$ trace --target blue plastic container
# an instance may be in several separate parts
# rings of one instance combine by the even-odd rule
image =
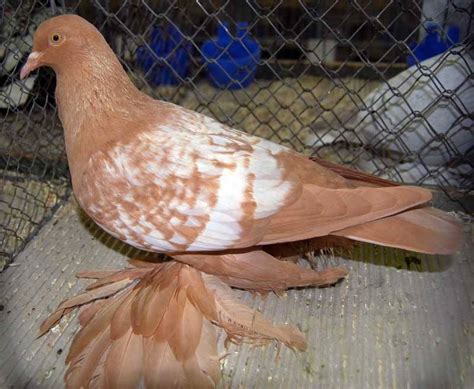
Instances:
[[[176,26],[171,25],[165,30],[159,27],[153,27],[149,46],[142,46],[137,49],[137,63],[144,71],[148,80],[155,85],[176,85],[180,83],[182,79],[186,77],[189,69],[190,57],[190,44],[186,42],[185,37]]]
[[[229,30],[228,24],[222,24],[218,26],[217,36],[217,40],[207,40],[201,47],[202,54],[205,61],[209,80],[216,86],[220,88],[233,89],[238,89],[247,87],[253,82],[261,55],[261,48],[258,42],[250,37],[247,23],[242,22],[238,24],[237,37],[233,37]]]
[[[421,43],[413,43],[409,45],[414,55],[410,54],[407,58],[407,64],[410,66],[429,58],[442,53],[446,51],[460,40],[460,30],[458,26],[450,26],[448,29],[445,37],[442,36],[443,34],[442,28],[435,22],[431,22],[426,25],[427,34]]]

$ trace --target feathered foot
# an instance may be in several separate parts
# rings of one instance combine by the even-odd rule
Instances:
[[[192,266],[206,273],[216,275],[227,284],[234,287],[262,292],[272,291],[280,292],[293,287],[316,286],[325,286],[332,285],[347,276],[347,270],[339,267],[329,268],[318,272],[311,269],[305,269],[291,262],[279,260],[267,252],[256,248],[244,250],[234,251],[223,254],[206,253],[202,254],[191,254],[173,255],[174,259]],[[282,245],[275,246],[274,254],[286,246]]]
[[[290,347],[304,350],[306,346],[302,333],[295,328],[286,326],[274,326],[259,313],[239,303],[232,298],[230,288],[215,276],[203,273],[187,265],[172,261],[164,263],[153,264],[135,260],[131,261],[134,267],[115,272],[105,271],[83,272],[78,277],[97,279],[94,283],[88,286],[85,292],[62,303],[58,308],[40,327],[41,335],[48,331],[67,313],[81,307],[79,318],[81,328],[73,341],[66,361],[69,366],[65,376],[66,385],[70,388],[125,388],[136,387],[142,382],[146,388],[214,387],[220,379],[220,372],[214,325],[221,327],[226,331],[229,340],[238,343],[245,341],[261,345],[277,339]]]

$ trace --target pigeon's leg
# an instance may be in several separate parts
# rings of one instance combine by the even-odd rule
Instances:
[[[347,271],[341,267],[330,268],[317,272],[311,269],[302,268],[291,262],[278,260],[268,253],[258,248],[234,251],[225,253],[187,254],[173,255],[174,259],[192,266],[206,273],[216,275],[230,286],[249,290],[262,291],[282,291],[293,287],[316,286],[327,286],[335,283],[347,276]]]

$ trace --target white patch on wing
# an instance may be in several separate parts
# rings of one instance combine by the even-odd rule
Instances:
[[[223,169],[218,167],[209,160],[200,158],[196,161],[197,165],[197,169],[199,173],[209,176],[215,176],[220,175],[220,174],[222,170]]]
[[[180,225],[181,223],[181,222],[178,218],[173,216],[170,220],[170,224],[174,225],[175,226]]]
[[[134,197],[132,193],[130,192],[128,192],[128,194],[127,192],[123,198],[124,200],[128,202],[132,202],[133,203],[134,201]]]
[[[188,239],[182,235],[178,233],[175,233],[170,240],[172,242],[176,244],[185,245],[188,243]]]
[[[240,231],[240,226],[238,222],[226,223],[219,222],[213,221],[209,221],[206,226],[207,231],[212,231],[212,233],[222,237],[232,237],[236,235],[236,231]]]
[[[145,219],[144,216],[141,216],[139,219],[139,225],[140,225],[144,228],[151,230],[155,230],[156,228],[156,226]],[[162,238],[164,237],[162,234],[160,238]],[[158,233],[157,231],[154,233]]]
[[[203,216],[209,213],[207,209],[194,207],[191,208],[188,204],[184,203],[179,203],[181,204],[176,205],[175,210],[176,210],[184,215],[189,216]]]
[[[207,116],[204,116],[204,118],[203,125],[207,132],[214,133],[214,132],[220,134],[225,133],[225,126],[221,123]]]
[[[184,226],[191,227],[200,227],[202,224],[202,222],[198,219],[194,217],[191,216],[190,218],[189,216],[184,224]]]
[[[148,162],[146,166],[146,171],[150,173],[156,173],[157,167],[156,161],[152,160],[153,161]]]
[[[219,182],[219,189],[217,195],[217,203],[211,211],[209,215],[209,220],[204,229],[195,240],[188,248],[188,250],[203,250],[203,243],[212,242],[220,242],[222,248],[231,247],[235,241],[239,240],[241,233],[241,228],[239,222],[243,216],[242,204],[245,198],[245,192],[247,184],[247,169],[245,169],[243,159],[236,160],[237,165],[235,169],[226,169],[222,170]],[[226,226],[225,223],[232,223]],[[231,156],[228,161],[231,162]]]
[[[285,146],[281,145],[265,139],[259,138],[257,138],[258,142],[256,143],[256,147],[262,149],[267,150],[274,154],[281,152],[289,151],[290,149]]]
[[[90,212],[95,213],[100,211],[100,208],[94,205],[90,205],[88,209],[89,211]]]
[[[213,210],[213,216],[212,220],[217,223],[228,223],[235,222],[235,216],[231,213],[221,210],[215,210],[217,209]]]
[[[120,222],[127,226],[129,226],[133,224],[134,222],[130,217],[130,215],[120,206],[117,207],[117,208],[119,219]]]
[[[104,160],[104,165],[105,169],[109,175],[111,175],[115,174],[115,167],[111,166],[107,160]]]
[[[143,228],[139,225],[132,225],[134,226],[129,226],[130,229],[134,232],[140,235],[144,234],[145,233],[145,229]]]
[[[128,151],[126,146],[119,146],[115,148],[115,152],[113,156],[114,161],[116,166],[122,167],[125,168],[127,167],[128,163],[127,153]]]
[[[230,146],[232,145],[232,141],[222,136],[210,135],[210,138],[212,142],[214,145],[223,146]]]
[[[133,185],[139,186],[143,184],[142,179],[142,175],[140,171],[134,165],[127,156],[135,152],[132,145],[117,145],[111,152],[111,157],[115,165],[118,169],[114,172],[110,172],[111,175],[118,174],[126,177],[129,182]],[[142,157],[146,160],[149,156],[145,153]]]
[[[162,239],[162,234],[155,230],[154,230],[143,236],[143,238],[144,242],[149,244],[150,245],[155,249],[161,251],[170,251],[168,252],[176,251],[176,247],[170,242]]]
[[[177,164],[174,170],[173,169],[173,174],[179,178],[181,178],[186,179],[191,178],[193,171],[194,167],[192,163],[180,163],[178,166]]]
[[[257,149],[251,159],[249,169],[251,173],[255,174],[255,179],[254,183],[253,194],[256,204],[255,217],[259,219],[267,217],[275,213],[283,204],[286,197],[291,189],[291,183],[283,180],[282,172],[275,157],[265,150]]]
[[[222,212],[232,217],[236,220],[240,220],[243,216],[241,206],[244,199],[244,195],[247,184],[247,174],[246,170],[243,166],[243,161],[240,160],[235,169],[229,169],[223,170],[222,174],[219,180],[219,189],[217,195],[217,203],[214,208],[218,212]],[[213,220],[213,215],[211,214],[211,220]]]

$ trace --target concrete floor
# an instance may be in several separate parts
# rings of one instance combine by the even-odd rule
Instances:
[[[473,234],[472,223],[465,219],[466,242],[463,252],[451,257],[414,256],[410,253],[366,245],[355,250],[350,258],[318,259],[318,267],[341,265],[350,269],[350,278],[335,287],[322,289],[291,290],[284,297],[269,296],[265,300],[254,298],[248,293],[236,291],[246,302],[259,309],[274,322],[296,325],[307,335],[308,351],[300,354],[282,346],[280,353],[275,345],[259,348],[230,346],[228,356],[223,362],[221,387],[315,388],[377,388],[381,387],[420,388],[474,388],[474,291]],[[73,276],[83,269],[117,269],[124,266],[125,258],[133,255],[133,251],[99,230],[79,212],[72,200],[62,208],[16,259],[14,265],[0,275],[0,388],[59,388],[63,387],[64,360],[77,324],[73,316],[64,321],[49,334],[39,339],[35,339],[40,322],[64,299],[79,292],[85,284]]]

